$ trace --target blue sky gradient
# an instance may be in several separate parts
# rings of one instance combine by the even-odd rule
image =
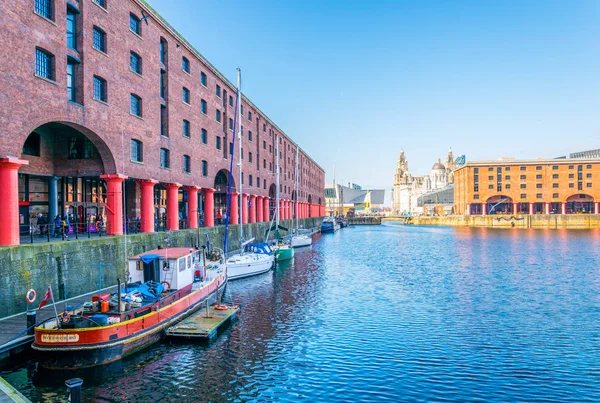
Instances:
[[[233,83],[237,65],[243,69],[243,92],[271,118],[327,171],[327,183],[332,181],[334,164],[337,183],[352,181],[367,187],[392,188],[395,164],[401,149],[406,152],[413,175],[427,174],[438,157],[444,158],[450,145],[456,155],[465,154],[469,160],[496,159],[504,155],[519,158],[553,157],[600,146],[600,0],[560,1],[424,0],[406,1],[246,1],[148,0],[151,5]]]

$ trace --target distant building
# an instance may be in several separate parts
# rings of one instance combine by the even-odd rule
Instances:
[[[365,190],[357,185],[350,187],[339,185],[327,185],[325,189],[326,215],[347,215],[349,210],[353,210],[356,215],[370,214],[374,214],[383,212],[383,207],[385,200],[385,190],[381,189]]]
[[[414,214],[419,214],[424,212],[423,207],[418,205],[418,198],[422,195],[445,187],[454,182],[454,171],[456,168],[455,160],[451,149],[449,149],[444,165],[440,159],[432,166],[431,174],[422,176],[412,176],[408,167],[408,161],[403,150],[398,160],[394,181],[394,187],[392,205],[392,212],[397,215]]]
[[[451,214],[453,212],[454,198],[454,183],[447,186],[422,195],[417,198],[417,203],[418,207],[422,208],[424,214],[435,215],[433,214],[443,215]]]
[[[595,149],[593,150],[583,151],[569,154],[569,158],[572,159],[600,159],[600,149]]]
[[[458,214],[473,215],[500,214],[566,214],[573,213],[582,214],[599,213],[600,199],[600,159],[541,159],[535,160],[489,161],[468,162],[454,172],[454,212]]]

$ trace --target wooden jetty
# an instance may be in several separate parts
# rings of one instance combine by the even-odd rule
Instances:
[[[203,308],[186,319],[167,329],[166,333],[167,337],[211,340],[215,338],[219,329],[226,325],[235,319],[240,309],[238,306],[228,306],[224,309],[217,309],[214,305],[207,308]]]

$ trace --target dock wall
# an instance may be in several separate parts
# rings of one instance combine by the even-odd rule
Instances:
[[[426,216],[412,217],[408,220],[402,217],[395,217],[385,218],[384,221],[400,221],[408,224],[421,225],[435,225],[446,226],[469,227],[505,228],[564,229],[583,229],[600,228],[600,215],[592,214],[540,214],[536,215],[476,215],[468,216],[462,215],[440,216]]]
[[[380,225],[381,223],[381,217],[365,216],[363,217],[352,217],[348,218],[348,221],[349,225]]]
[[[31,288],[37,290],[36,308],[43,297],[48,286],[51,284],[56,301],[67,299],[99,289],[100,271],[94,264],[102,263],[110,265],[102,268],[102,287],[115,286],[118,278],[125,279],[126,258],[161,246],[165,248],[167,238],[170,247],[190,247],[205,245],[207,234],[213,246],[222,248],[225,227],[217,227],[131,235],[31,244],[0,248],[0,318],[26,311],[25,293]],[[243,225],[246,240],[253,237],[262,242],[269,226],[268,222]],[[239,249],[239,225],[232,225],[230,229],[230,241],[229,250]],[[321,218],[300,219],[300,226],[304,228],[317,227],[321,222]],[[291,228],[291,221],[286,220],[279,222],[282,226]]]

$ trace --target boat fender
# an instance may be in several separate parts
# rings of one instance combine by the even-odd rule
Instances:
[[[63,323],[69,323],[70,319],[70,315],[69,312],[66,311],[62,313],[61,318]]]
[[[169,282],[165,280],[166,281],[163,281],[159,284],[164,285],[162,284],[166,285],[166,288],[163,289],[167,291],[170,290],[171,286]]]
[[[26,296],[26,301],[31,304],[32,303],[36,300],[36,291],[33,289],[31,289],[27,291]]]

